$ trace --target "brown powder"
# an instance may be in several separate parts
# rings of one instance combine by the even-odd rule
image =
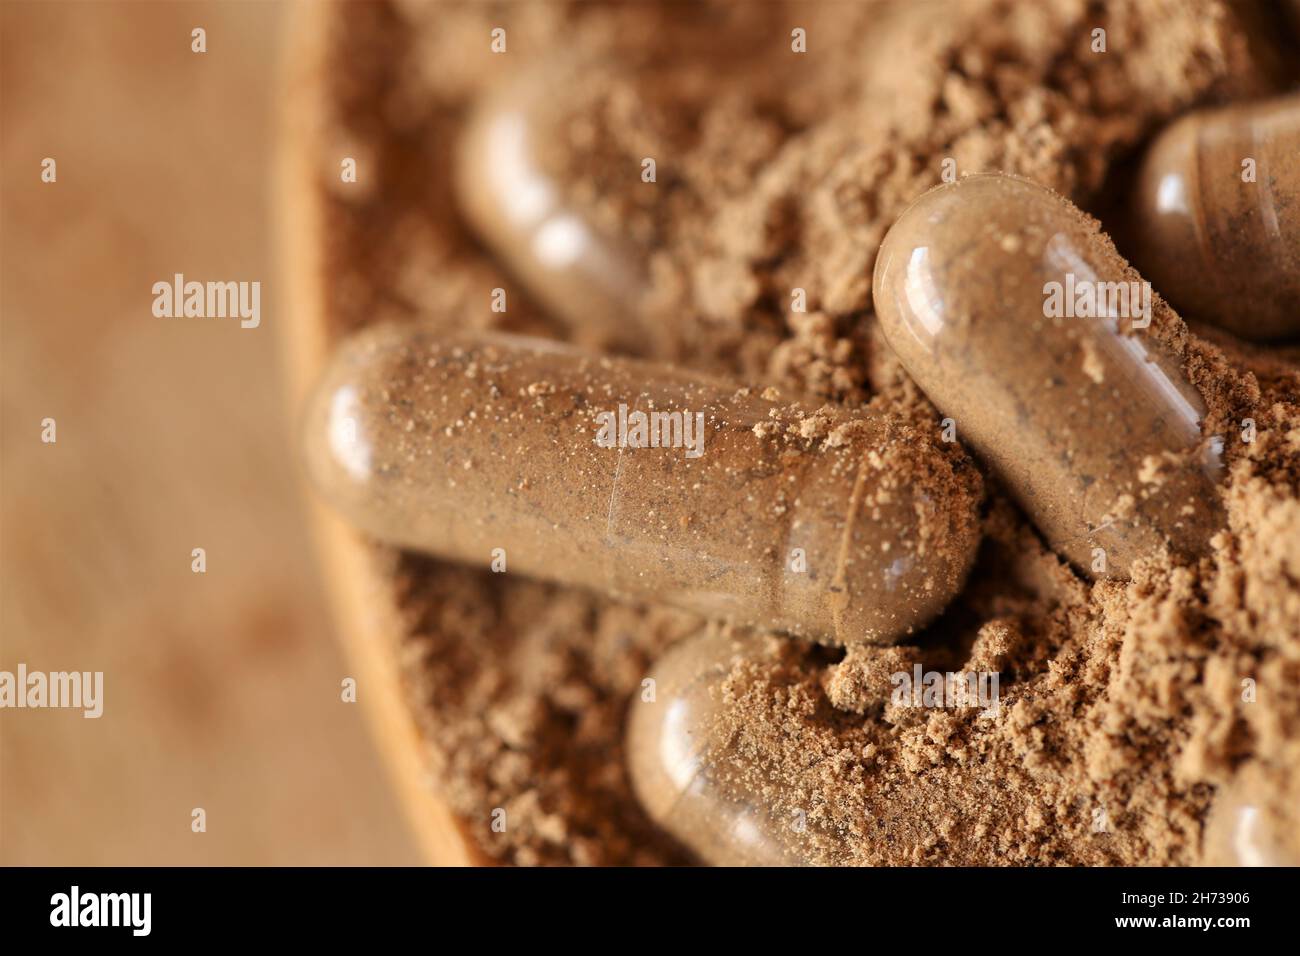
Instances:
[[[340,191],[325,173],[327,318],[335,330],[417,315],[461,327],[560,333],[464,229],[453,201],[450,152],[460,121],[476,94],[559,49],[600,59],[599,81],[553,89],[557,128],[569,130],[541,158],[594,220],[644,248],[649,279],[638,310],[660,333],[645,340],[643,353],[853,407],[869,400],[923,423],[935,413],[884,344],[871,311],[870,278],[879,241],[906,204],[939,179],[946,158],[962,173],[995,168],[1030,176],[1103,215],[1113,174],[1173,114],[1199,102],[1259,96],[1272,88],[1267,42],[1248,41],[1229,5],[1215,2],[965,2],[950,4],[500,5],[377,4],[352,7],[330,43],[337,61],[327,73],[332,138],[374,164],[373,188]],[[1296,354],[1246,350],[1218,332],[1191,336],[1177,319],[1157,321],[1210,406],[1209,429],[1236,436],[1253,417],[1254,441],[1229,442],[1228,521],[1209,558],[1190,568],[1139,561],[1130,582],[1087,585],[1044,546],[1033,528],[994,487],[975,573],[959,600],[913,647],[834,654],[792,641],[768,641],[729,677],[722,732],[738,735],[737,782],[814,807],[838,836],[818,848],[818,860],[860,863],[1191,863],[1201,859],[1201,825],[1216,788],[1248,775],[1260,804],[1294,840],[1300,781],[1300,393]],[[628,704],[661,651],[701,630],[687,615],[379,550],[408,625],[400,650],[437,785],[487,853],[514,863],[661,863],[688,859],[636,806],[624,770],[623,730]],[[1002,715],[991,722],[966,711],[892,707],[885,679],[909,666],[1000,671]],[[492,57],[485,39],[496,24],[509,26],[511,55]],[[808,29],[809,54],[789,53],[791,27]],[[657,157],[658,183],[639,182],[640,160]],[[508,289],[509,313],[491,313],[489,291]],[[1089,51],[1092,28],[1107,29],[1107,53]],[[489,829],[494,808],[508,810],[506,833]],[[707,82],[714,59],[726,63],[725,79]],[[1256,682],[1253,703],[1241,699],[1244,679]],[[643,82],[648,63],[668,84]],[[808,311],[791,310],[800,289]]]

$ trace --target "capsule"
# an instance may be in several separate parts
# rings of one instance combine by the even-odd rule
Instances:
[[[978,540],[979,478],[972,464],[888,415],[820,411],[814,417],[720,382],[698,379],[667,366],[592,356],[552,342],[499,335],[444,337],[421,325],[375,327],[347,341],[338,349],[306,411],[307,468],[320,492],[360,529],[389,544],[635,599],[656,600],[704,614],[833,643],[894,641],[935,617],[961,586]],[[789,428],[819,428],[821,440],[791,436]]]
[[[1261,103],[1195,112],[1180,119],[1160,135],[1147,152],[1138,176],[1133,228],[1136,263],[1182,315],[1217,325],[1252,341],[1300,336],[1300,93]]]
[[[635,794],[648,816],[708,864],[720,866],[806,866],[812,859],[814,841],[832,839],[833,834],[789,797],[775,778],[764,791],[742,781],[747,759],[734,737],[727,734],[717,721],[725,706],[721,688],[736,662],[754,654],[753,639],[738,642],[720,633],[705,633],[676,645],[653,668],[654,700],[635,699],[630,706],[627,736],[628,769]]]
[[[1300,834],[1292,819],[1289,830],[1287,824],[1267,809],[1264,791],[1257,780],[1246,774],[1220,790],[1208,816],[1204,833],[1203,860],[1206,865],[1255,867],[1300,866]]]
[[[911,204],[886,236],[872,277],[876,312],[889,343],[910,375],[955,427],[956,437],[974,449],[995,471],[1056,550],[1088,574],[1127,576],[1132,561],[1166,546],[1175,554],[1199,555],[1222,520],[1217,488],[1222,441],[1202,435],[1203,401],[1172,354],[1146,329],[1150,291],[1090,220],[1059,195],[1026,179],[983,173],[932,190]]]
[[[472,228],[553,315],[589,344],[635,347],[646,342],[645,330],[638,322],[636,306],[647,286],[643,259],[623,237],[600,230],[563,184],[546,171],[541,152],[569,139],[551,92],[560,81],[561,66],[547,62],[484,96],[472,111],[458,145],[456,179],[462,212]]]

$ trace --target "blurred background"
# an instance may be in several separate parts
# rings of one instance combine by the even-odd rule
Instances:
[[[350,673],[330,630],[297,486],[286,394],[280,373],[279,287],[271,242],[276,81],[287,10],[281,3],[6,2],[0,12],[0,669],[104,671],[104,714],[94,721],[73,710],[0,710],[0,864],[411,864],[419,860],[357,705],[341,701],[341,682]],[[179,272],[192,279],[262,282],[261,326],[242,330],[237,320],[155,318],[151,286]],[[41,442],[41,420],[57,420],[57,444]],[[207,53],[190,52],[193,28],[206,29]],[[191,551],[206,548],[207,573],[191,572]],[[45,157],[57,160],[57,183],[40,181]],[[191,811],[205,809],[207,832],[191,832]]]

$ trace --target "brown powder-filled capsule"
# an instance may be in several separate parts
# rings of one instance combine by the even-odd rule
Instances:
[[[1300,94],[1260,103],[1196,112],[1183,117],[1162,133],[1149,149],[1139,174],[1133,224],[1136,263],[1167,299],[1186,316],[1213,323],[1248,339],[1263,340],[1300,336]]]
[[[954,420],[957,435],[990,463],[1057,551],[1088,573],[1126,575],[1133,560],[1167,546],[1176,554],[1199,554],[1222,521],[1217,489],[1222,441],[1202,435],[1203,402],[1176,360],[1146,328],[1151,310],[1150,288],[1124,262],[1094,222],[1053,191],[1021,178],[983,173],[929,191],[906,210],[884,239],[874,271],[874,305],[887,339],[909,373],[943,413]]]
[[[569,199],[564,185],[545,171],[538,155],[543,145],[564,140],[557,126],[564,115],[550,97],[563,66],[548,64],[527,72],[482,98],[473,111],[460,140],[457,159],[457,194],[467,220],[492,250],[508,265],[552,315],[583,335],[594,333],[601,341],[612,344],[644,344],[644,329],[637,324],[635,306],[646,282],[641,260],[621,237],[604,233]]]
[[[829,409],[813,414],[660,365],[592,356],[554,343],[501,335],[448,338],[411,324],[367,330],[340,346],[309,405],[306,425],[308,469],[318,487],[356,526],[385,542],[502,570],[673,604],[694,611],[830,642],[892,642],[923,625],[944,607],[960,587],[977,546],[980,481],[969,460],[890,416],[868,412],[857,418]]]
[[[737,742],[719,729],[716,719],[725,705],[720,688],[738,658],[746,657],[746,643],[718,634],[704,634],[680,643],[658,662],[653,670],[654,700],[635,699],[630,706],[627,740],[628,767],[634,791],[649,816],[708,864],[720,866],[783,866],[807,864],[810,840],[823,834],[818,823],[792,801],[783,799],[776,781],[770,794],[757,793],[735,780],[746,759]]]

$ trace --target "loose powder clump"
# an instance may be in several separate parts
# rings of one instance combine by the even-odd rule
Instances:
[[[539,5],[384,3],[350,8],[327,43],[325,138],[370,160],[373,185],[348,191],[322,173],[325,296],[331,330],[339,334],[371,321],[420,318],[452,326],[562,334],[464,228],[453,196],[451,144],[476,95],[555,52],[591,68],[563,73],[549,95],[559,136],[538,159],[586,215],[644,249],[648,285],[635,308],[653,321],[642,351],[706,372],[856,408],[870,402],[932,433],[938,416],[883,343],[872,310],[870,282],[877,247],[899,212],[944,173],[997,169],[1032,177],[1101,215],[1122,164],[1173,115],[1199,103],[1264,95],[1273,87],[1272,59],[1242,18],[1246,4],[971,0],[935,8],[930,3]],[[1225,437],[1227,525],[1200,563],[1180,567],[1161,554],[1137,562],[1131,581],[1088,584],[1055,555],[991,479],[984,511],[984,539],[966,590],[937,623],[899,648],[832,650],[771,636],[727,677],[718,728],[742,758],[719,771],[732,785],[794,801],[821,825],[814,859],[833,864],[1186,864],[1201,861],[1204,819],[1218,789],[1249,778],[1252,799],[1289,841],[1300,827],[1300,365],[1295,351],[1263,352],[1182,322],[1157,300],[1152,331],[1170,346],[1210,408],[1206,428]],[[436,785],[486,855],[517,864],[679,863],[690,857],[646,818],[629,790],[623,750],[624,714],[658,655],[706,626],[690,616],[378,549],[406,624],[396,641]],[[891,676],[915,667],[998,672],[1001,710],[905,707],[892,699]],[[834,444],[835,433],[816,418],[769,424],[772,440]],[[924,460],[894,450],[883,462],[907,482]],[[508,23],[512,55],[493,58],[482,38]],[[790,54],[791,25],[807,29],[809,54]],[[490,289],[508,290],[508,313],[490,311]],[[657,157],[657,183],[640,181],[642,157]],[[493,809],[505,807],[511,825],[501,834],[490,828]],[[1160,482],[1161,462],[1151,461],[1142,481]],[[1106,30],[1106,52],[1091,49],[1096,28]]]

